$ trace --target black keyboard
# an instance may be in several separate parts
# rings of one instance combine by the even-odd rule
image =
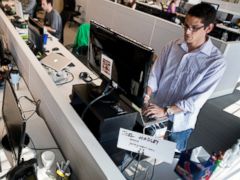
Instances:
[[[143,118],[143,120],[145,123],[152,122],[156,121],[157,119],[153,117],[147,116],[142,116]]]
[[[161,117],[163,118],[158,117],[146,116],[142,115],[142,116],[144,123],[152,123],[150,124],[159,123],[166,122],[169,120],[165,117]]]

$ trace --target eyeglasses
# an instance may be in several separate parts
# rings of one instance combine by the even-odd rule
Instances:
[[[196,26],[189,27],[189,24],[188,26],[185,22],[184,24],[182,24],[183,29],[186,31],[188,30],[192,32],[196,32],[202,28],[206,26],[204,25],[203,25],[199,27],[194,27]]]

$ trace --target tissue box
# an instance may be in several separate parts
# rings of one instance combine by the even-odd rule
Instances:
[[[209,179],[216,166],[214,160],[213,160],[210,158],[206,159],[208,160],[198,159],[200,160],[199,163],[190,160],[192,159],[191,157],[193,150],[194,149],[190,149],[185,151],[180,154],[180,158],[178,163],[175,168],[175,172],[183,179],[190,180],[201,180],[199,179],[207,180]]]

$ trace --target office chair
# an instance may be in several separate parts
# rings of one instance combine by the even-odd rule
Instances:
[[[90,24],[88,23],[84,23],[80,25],[77,31],[74,42],[75,43],[71,44],[65,46],[68,50],[72,52],[75,57],[79,59],[85,64],[84,60],[85,62],[87,58],[87,55],[88,49],[90,34]]]
[[[72,12],[70,18],[69,28],[70,26],[71,28],[71,24],[74,23],[74,17],[79,17],[81,14],[80,10],[81,6],[82,5],[77,5],[77,10]]]
[[[62,31],[61,38],[59,40],[63,45],[64,42],[64,28],[69,18],[69,14],[68,11],[64,11],[64,9],[60,14],[62,21]]]
[[[82,55],[86,55],[87,53],[89,43],[90,29],[90,24],[88,23],[84,23],[80,25],[77,31],[77,34],[76,34],[74,43],[73,48],[73,54]]]
[[[75,0],[64,0],[63,5],[64,5],[63,8],[62,12],[60,14],[62,21],[62,33],[61,37],[59,41],[62,43],[64,42],[64,28],[68,20],[69,21],[70,21],[72,14],[75,10],[75,6],[76,2]]]
[[[77,9],[75,11],[76,1],[77,0],[64,0],[64,5],[62,13],[63,11],[64,13],[64,15],[66,19],[66,23],[68,21],[70,21],[69,26],[70,28],[71,26],[71,25],[74,21],[74,17],[77,17],[81,15],[80,8],[82,7],[79,5],[77,5]]]

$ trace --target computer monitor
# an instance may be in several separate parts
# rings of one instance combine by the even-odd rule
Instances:
[[[26,125],[22,116],[22,113],[18,106],[18,101],[15,94],[13,89],[9,80],[5,80],[5,85],[3,97],[2,112],[2,114],[7,133],[7,134],[2,140],[3,147],[8,150],[12,152],[12,160],[15,165],[20,163],[20,159],[22,147],[23,143],[26,142],[25,135],[25,129]]]
[[[169,21],[174,22],[175,22],[175,20],[177,16],[175,13],[172,13],[166,12],[163,10],[159,8],[154,7],[145,3],[142,3],[136,2],[136,7],[135,9],[152,15]]]
[[[30,17],[29,16],[28,25],[28,41],[33,44],[34,48],[35,51],[36,49],[36,52],[40,52],[43,53],[44,52],[43,41],[43,36],[44,30],[42,25],[37,21]]]
[[[15,6],[16,16],[20,17],[22,20],[24,18],[23,14],[22,3],[17,0],[13,1],[15,2]]]
[[[90,40],[88,58],[88,63],[91,68],[103,79],[103,82],[107,82],[111,81],[115,84],[125,97],[136,105],[141,107],[143,100],[143,96],[144,92],[147,82],[151,66],[153,62],[153,58],[154,52],[152,48],[143,45],[110,29],[91,20],[90,25]]]
[[[43,41],[43,36],[44,30],[43,25],[42,25],[37,21],[30,17],[29,16],[28,27],[28,41],[34,45],[34,49],[38,52],[44,53],[42,52],[44,52]]]
[[[219,6],[219,4],[218,4],[207,2],[202,1],[202,3],[209,4],[214,7],[216,11],[218,10]]]

